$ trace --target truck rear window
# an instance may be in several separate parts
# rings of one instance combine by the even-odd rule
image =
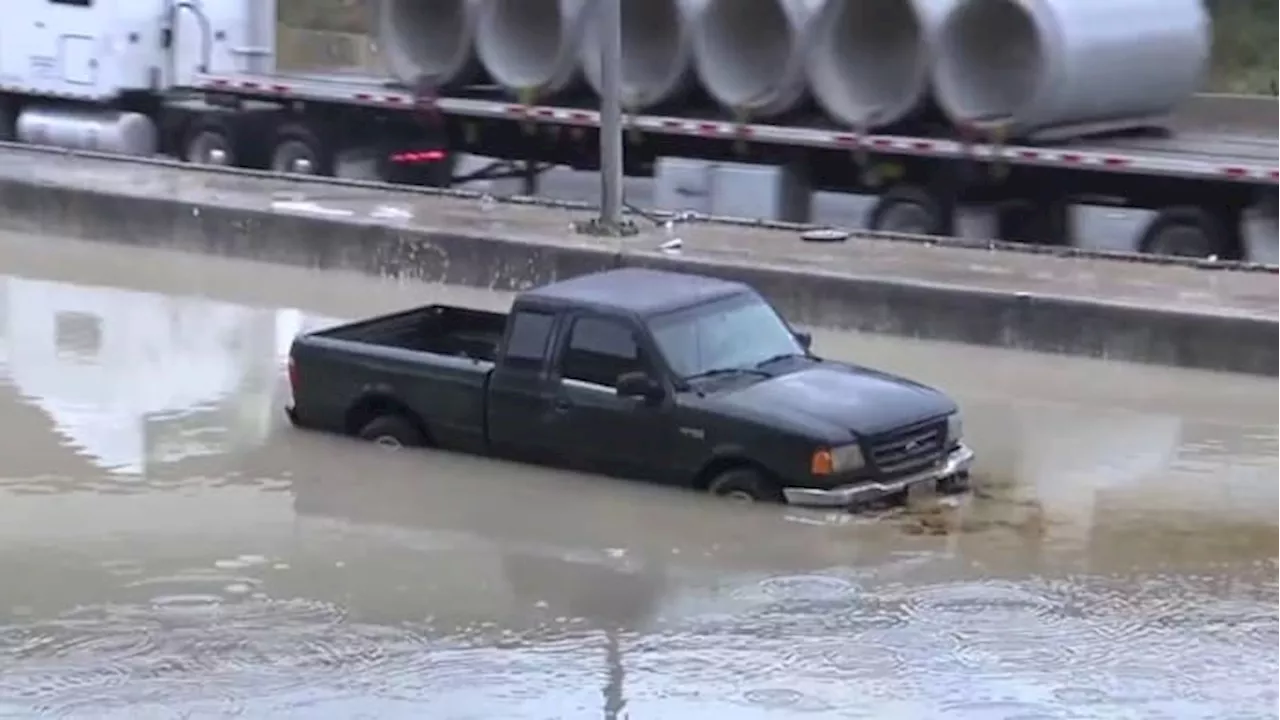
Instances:
[[[531,311],[518,311],[511,316],[511,329],[505,353],[506,362],[527,366],[531,364],[540,367],[545,357],[554,321],[553,314]]]

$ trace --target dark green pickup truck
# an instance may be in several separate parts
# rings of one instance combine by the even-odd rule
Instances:
[[[292,346],[288,368],[294,403],[287,410],[295,426],[352,435],[394,447],[426,445],[687,486],[736,499],[781,501],[806,506],[847,507],[921,490],[964,490],[974,453],[962,443],[960,417],[953,401],[935,389],[875,370],[822,359],[809,351],[809,336],[794,331],[762,297],[746,285],[706,277],[638,269],[624,269],[583,276],[531,290],[518,296],[509,315],[436,304],[299,336]]]

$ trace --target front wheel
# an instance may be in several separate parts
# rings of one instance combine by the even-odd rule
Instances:
[[[715,496],[739,502],[781,502],[783,498],[781,488],[757,469],[749,467],[740,467],[725,471],[714,478],[709,486],[709,492]]]
[[[397,449],[407,447],[419,447],[426,444],[426,438],[423,432],[410,420],[400,415],[386,415],[374,419],[364,426],[358,433],[358,437],[388,449]]]

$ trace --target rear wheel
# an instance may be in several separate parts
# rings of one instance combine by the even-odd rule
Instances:
[[[783,498],[781,488],[763,473],[752,467],[739,467],[722,472],[713,479],[709,485],[709,492],[715,496],[739,502],[781,502]]]
[[[302,124],[291,123],[279,128],[270,160],[270,169],[276,172],[309,175],[330,176],[334,174],[334,156],[316,134]]]
[[[426,437],[422,430],[411,420],[400,415],[386,415],[374,419],[364,426],[358,433],[358,437],[389,449],[397,449],[407,447],[419,447],[426,444]]]
[[[892,188],[879,197],[869,214],[866,224],[870,230],[918,235],[947,235],[947,218],[945,208],[926,189],[908,185],[900,185]]]
[[[240,159],[234,136],[229,126],[222,122],[200,122],[192,128],[185,141],[182,153],[183,160],[189,163],[230,167],[238,167]]]
[[[1230,231],[1226,224],[1212,213],[1197,207],[1183,206],[1163,209],[1146,229],[1140,242],[1141,252],[1169,256],[1198,258],[1219,257],[1234,257],[1233,245]]]

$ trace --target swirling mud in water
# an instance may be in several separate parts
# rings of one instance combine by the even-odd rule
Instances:
[[[388,452],[338,438],[295,432],[281,421],[283,355],[294,332],[327,321],[312,310],[352,316],[450,296],[438,288],[150,253],[117,255],[67,242],[36,252],[19,239],[1,239],[0,338],[0,589],[0,718],[568,718],[1115,719],[1239,720],[1277,716],[1277,386],[1274,380],[1201,374],[859,337],[818,335],[828,354],[895,369],[947,387],[966,410],[968,436],[982,457],[978,491],[971,498],[858,517],[719,505],[690,493],[442,453]],[[219,292],[218,300],[160,294],[155,284],[196,277]],[[34,256],[61,270],[22,273]],[[500,307],[504,298],[486,294],[461,299]],[[263,306],[263,287],[279,287],[274,303]]]

